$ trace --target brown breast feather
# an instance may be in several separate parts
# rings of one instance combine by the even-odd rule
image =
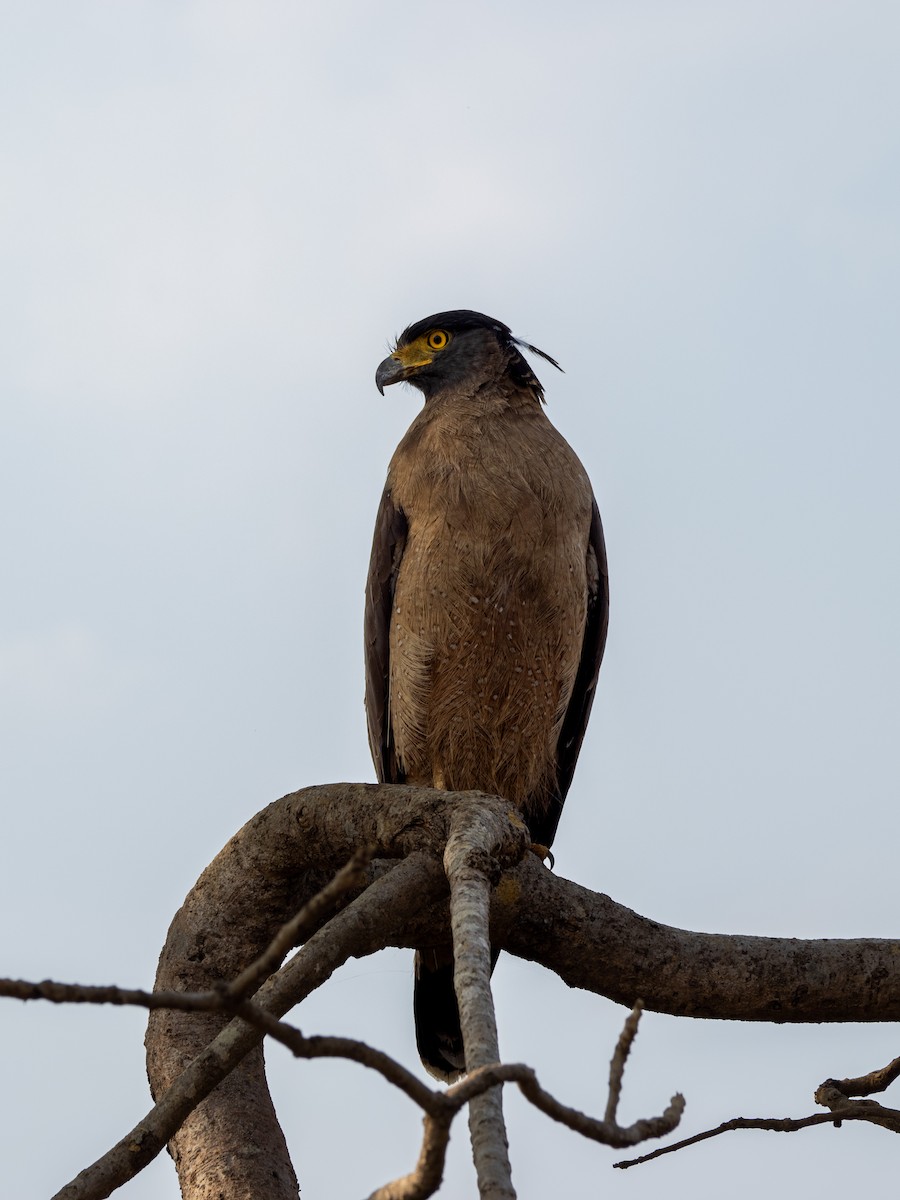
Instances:
[[[390,465],[382,522],[403,522],[402,558],[394,550],[381,562],[392,570],[386,672],[388,703],[380,738],[382,756],[388,743],[395,768],[384,772],[413,783],[456,789],[479,789],[502,795],[519,805],[534,824],[546,823],[548,805],[561,806],[560,740],[584,657],[586,632],[601,590],[605,604],[605,560],[602,545],[590,484],[578,458],[530,397],[518,405],[483,396],[441,405],[427,404],[399,446]],[[586,701],[571,764],[577,756],[597,671],[588,663]],[[603,638],[590,653],[598,668]]]

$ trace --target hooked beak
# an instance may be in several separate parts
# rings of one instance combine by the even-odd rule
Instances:
[[[384,395],[384,388],[405,378],[406,367],[399,358],[392,354],[380,363],[376,371],[375,378],[376,385],[380,394]]]
[[[377,367],[375,379],[379,392],[383,395],[384,387],[407,380],[421,368],[429,366],[433,360],[433,354],[423,345],[424,339],[419,339],[412,344],[399,347]]]

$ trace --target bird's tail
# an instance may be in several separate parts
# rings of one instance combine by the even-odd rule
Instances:
[[[414,1012],[417,1046],[423,1064],[431,1075],[449,1084],[461,1078],[465,1071],[465,1059],[458,1007],[453,983],[454,963],[451,951],[442,948],[417,951],[415,957]]]
[[[415,952],[414,1015],[417,1045],[422,1062],[429,1074],[448,1084],[454,1083],[465,1074],[465,1056],[458,1008],[454,985],[454,960],[449,948],[431,948]],[[496,963],[498,952],[491,952],[491,970]]]

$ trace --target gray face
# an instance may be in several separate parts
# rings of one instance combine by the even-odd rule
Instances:
[[[536,348],[513,337],[510,328],[494,318],[469,310],[456,310],[433,315],[411,325],[402,333],[392,354],[380,364],[376,373],[376,384],[381,391],[392,383],[407,381],[418,387],[428,398],[445,389],[463,387],[467,379],[483,380],[508,375],[515,385],[531,390],[539,400],[543,398],[542,386],[520,351],[520,346],[544,358],[560,370],[555,360]]]
[[[469,378],[481,379],[502,375],[518,352],[511,345],[504,347],[493,329],[467,329],[457,332],[437,327],[410,341],[401,340],[392,354],[379,365],[376,374],[376,383],[380,390],[397,382],[408,381],[420,389],[427,398],[445,389],[460,387]]]

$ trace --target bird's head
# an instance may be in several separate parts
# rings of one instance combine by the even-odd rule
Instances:
[[[464,386],[468,379],[480,383],[492,374],[506,374],[518,386],[532,390],[538,400],[543,400],[543,388],[521,352],[520,346],[540,356],[561,370],[556,360],[535,347],[514,337],[507,325],[486,315],[469,310],[455,310],[430,316],[407,327],[397,340],[393,351],[379,366],[376,372],[376,384],[382,395],[384,387],[406,380],[421,390],[427,399],[448,387]]]

